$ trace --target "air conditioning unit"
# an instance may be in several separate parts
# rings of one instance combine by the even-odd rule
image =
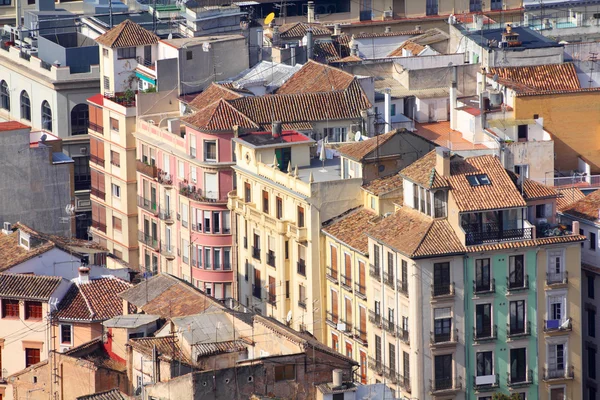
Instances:
[[[338,323],[337,326],[337,330],[342,331],[346,331],[346,324],[344,323]]]
[[[384,18],[392,18],[393,16],[393,11],[391,10],[386,10],[385,12],[384,10],[383,16],[384,14]]]
[[[87,154],[88,150],[87,147],[80,147],[80,154]]]
[[[5,231],[12,231],[12,226],[10,222],[4,222],[3,229]]]
[[[61,346],[61,352],[64,353],[70,350],[72,348],[69,346]]]

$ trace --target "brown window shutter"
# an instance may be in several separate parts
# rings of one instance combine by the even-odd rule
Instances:
[[[349,286],[352,275],[351,268],[351,258],[349,254],[345,254],[345,276],[347,280],[347,283]]]
[[[366,309],[363,307],[359,307],[360,328],[360,329],[362,332],[366,332]]]
[[[361,286],[365,286],[365,263],[361,261],[359,261],[359,283]]]
[[[338,315],[338,294],[337,292],[332,290],[331,292],[332,300],[332,308],[333,322],[337,323]]]
[[[337,248],[333,246],[330,247],[331,251],[331,266],[332,270],[337,272],[338,269],[337,264]]]
[[[345,304],[346,310],[345,308],[346,316],[346,321],[344,321],[348,324],[352,324],[352,303],[351,299],[347,298],[345,298]]]

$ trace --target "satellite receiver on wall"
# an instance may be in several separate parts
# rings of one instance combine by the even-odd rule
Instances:
[[[291,322],[292,318],[292,312],[291,310],[287,313],[286,320],[286,324],[289,326]]]

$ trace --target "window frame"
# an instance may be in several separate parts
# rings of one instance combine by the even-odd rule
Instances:
[[[7,299],[2,298],[1,301],[2,314],[2,318],[12,319],[16,319],[20,318],[20,307],[19,300]],[[16,310],[16,313],[13,312]]]
[[[31,99],[27,91],[23,90],[20,95],[20,118],[28,121],[31,122]]]
[[[73,343],[73,325],[71,324],[66,324],[63,323],[59,324],[59,334],[60,344],[63,345],[72,345]],[[68,327],[69,333],[69,341],[65,341],[65,337],[63,329],[66,327]]]
[[[41,302],[33,301],[25,301],[24,306],[25,316],[25,320],[42,320],[43,318],[43,306]],[[32,312],[33,310],[29,308],[32,307],[34,306],[36,307],[35,312]],[[32,314],[36,314],[33,317]],[[40,308],[38,310],[37,307],[38,307]]]

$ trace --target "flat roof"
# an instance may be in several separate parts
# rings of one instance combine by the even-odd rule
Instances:
[[[208,36],[203,36],[191,38],[181,38],[165,39],[161,39],[161,43],[162,42],[176,48],[180,48],[185,45],[193,45],[191,46],[199,45],[205,43],[209,43],[222,42],[234,40],[244,39],[244,35],[223,35],[219,36],[215,35],[210,35]]]
[[[489,49],[507,51],[519,51],[525,49],[536,49],[545,48],[562,47],[564,46],[555,41],[542,35],[534,30],[521,26],[512,26],[512,33],[518,34],[518,39],[522,44],[519,46],[502,48],[489,46],[489,41],[494,40],[499,44],[502,40],[502,34],[506,28],[487,29],[476,31],[467,31],[462,28],[464,34],[480,46]]]
[[[287,130],[282,132],[281,137],[277,138],[273,137],[271,131],[255,132],[241,135],[237,138],[255,147],[270,146],[281,145],[293,143],[311,143],[313,140],[299,132],[291,130]]]
[[[310,166],[298,167],[298,178],[306,183],[310,182],[310,176],[311,172],[315,183],[338,180],[342,179],[341,174],[341,163],[340,158],[334,157],[333,159],[329,159],[324,162],[316,158],[311,159]]]
[[[131,329],[140,327],[151,323],[157,321],[161,317],[156,315],[140,314],[132,314],[128,315],[124,315],[115,317],[103,322],[103,326],[110,328],[129,328]]]

